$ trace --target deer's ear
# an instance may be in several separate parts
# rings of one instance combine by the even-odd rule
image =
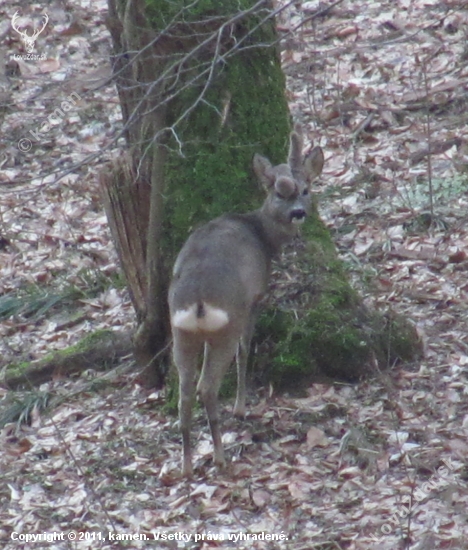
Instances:
[[[258,179],[264,188],[269,189],[273,185],[275,180],[274,176],[271,172],[272,166],[271,162],[265,157],[255,153],[253,161],[253,165],[254,171]]]
[[[321,174],[323,168],[324,162],[324,156],[323,151],[320,146],[315,146],[305,158],[303,168],[306,179],[309,183],[311,182]]]

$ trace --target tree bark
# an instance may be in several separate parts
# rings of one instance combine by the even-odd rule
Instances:
[[[148,205],[150,201],[150,184],[138,181],[131,154],[127,154],[101,171],[100,176],[100,183],[103,194],[104,204],[119,259],[127,280],[127,284],[131,299],[139,321],[144,320],[146,309],[146,292],[147,284],[146,261],[146,248],[148,225]]]

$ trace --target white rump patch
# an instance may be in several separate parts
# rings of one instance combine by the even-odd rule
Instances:
[[[186,309],[183,309],[176,311],[171,320],[172,326],[184,330],[191,332],[205,331],[214,332],[224,327],[229,321],[229,315],[225,310],[211,306],[205,302],[203,303],[204,311],[204,316],[199,318],[197,316],[198,304],[193,304]]]
[[[176,311],[171,320],[171,323],[173,327],[193,332],[197,331],[199,318],[198,320],[196,316],[197,304],[194,304],[187,309],[183,309]]]

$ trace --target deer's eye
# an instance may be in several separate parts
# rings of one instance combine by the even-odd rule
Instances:
[[[306,196],[310,193],[309,192],[308,188],[305,188],[302,192],[303,197],[304,196]]]

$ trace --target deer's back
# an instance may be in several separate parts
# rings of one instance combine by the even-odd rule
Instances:
[[[222,216],[202,226],[191,235],[180,252],[175,264],[173,278],[169,294],[169,301],[171,310],[183,309],[197,302],[204,301],[227,311],[237,310],[242,313],[249,309],[250,305],[259,299],[267,288],[271,257],[273,253],[263,232],[263,227],[257,212],[238,215],[229,214]]]

